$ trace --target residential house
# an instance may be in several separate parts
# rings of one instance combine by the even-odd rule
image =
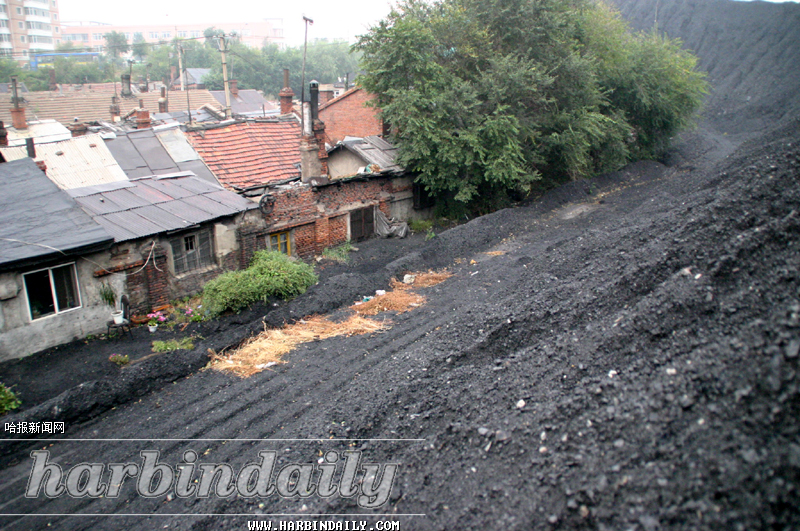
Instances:
[[[30,121],[7,128],[8,135],[7,138],[9,146],[25,146],[28,139],[33,139],[35,144],[42,144],[63,141],[71,138],[72,134],[69,129],[60,123],[54,120],[41,120],[39,121]],[[23,114],[21,119],[25,121],[25,115]]]
[[[54,142],[35,145],[33,158],[46,168],[47,177],[62,189],[129,180],[119,165],[99,134],[91,134]],[[0,147],[0,152],[6,161],[23,159],[29,157],[28,149],[24,146],[12,147]]]
[[[182,76],[174,75],[170,85],[170,90],[185,90],[205,89],[204,78],[211,73],[211,68],[185,68]]]
[[[229,93],[231,109],[233,116],[237,117],[254,118],[276,117],[279,113],[279,109],[271,102],[265,99],[261,91],[250,89],[239,89],[237,80],[229,80]],[[209,92],[214,96],[221,107],[226,107],[226,102],[224,90],[213,90]]]
[[[133,130],[126,130],[120,127],[111,127],[108,123],[102,131],[106,145],[128,178],[133,178],[190,171],[197,177],[213,184],[219,184],[215,176],[189,142],[186,136],[179,128],[178,123],[169,125]]]
[[[94,272],[98,267],[94,262],[114,244],[114,238],[78,206],[67,194],[46,177],[33,160],[27,158],[0,164],[0,360],[20,357],[98,331],[109,317],[109,308],[103,305]],[[111,285],[118,289],[121,283],[111,278]]]
[[[266,227],[252,227],[243,233],[260,249],[272,249],[305,259],[318,255],[326,248],[351,240],[358,240],[370,237],[375,231],[375,219],[382,214],[389,218],[407,219],[429,215],[429,211],[414,209],[413,178],[394,162],[396,150],[392,145],[375,136],[364,139],[348,139],[348,145],[331,150],[330,156],[325,146],[326,126],[320,119],[317,110],[318,93],[316,83],[311,83],[311,98],[306,129],[298,144],[295,135],[281,140],[285,144],[277,147],[292,161],[300,159],[300,171],[289,172],[288,178],[268,180],[257,185],[239,186],[239,192],[246,194],[260,193],[259,207],[266,223]],[[221,181],[226,180],[221,172],[214,170]],[[220,129],[222,135],[233,137],[230,132]],[[263,147],[253,151],[261,153],[270,151]],[[205,157],[204,150],[197,149]],[[207,133],[204,140],[210,141]]]
[[[114,116],[123,117],[134,114],[139,108],[155,111],[159,109],[160,92],[151,92],[136,94],[132,97],[116,97],[111,93],[104,91],[85,90],[60,92],[56,91],[30,92],[23,94],[23,103],[29,119],[42,120],[55,120],[68,127],[77,121],[83,123],[114,120]],[[213,96],[206,90],[193,90],[187,95],[182,93],[173,105],[180,109],[196,109],[206,105],[216,107],[217,103]],[[8,99],[0,99],[0,119],[6,123],[12,123],[11,110],[14,104]],[[172,100],[176,99],[173,92]],[[116,110],[111,110],[114,104]],[[167,105],[174,102],[168,101]]]
[[[380,116],[380,109],[367,104],[375,100],[375,96],[367,92],[360,87],[356,87],[325,103],[319,105],[319,118],[325,125],[326,136],[325,141],[332,146],[349,136],[354,137],[385,136],[385,125]]]
[[[121,278],[120,287],[129,297],[133,311],[142,314],[171,301],[201,291],[204,284],[226,270],[233,270],[248,266],[255,246],[243,233],[253,233],[252,228],[265,225],[256,204],[215,184],[194,176],[190,171],[169,175],[155,176],[68,190],[69,195],[101,226],[114,238],[114,246],[102,259],[96,260],[93,276],[100,282],[107,278]]]
[[[299,178],[300,153],[298,149],[300,141],[300,128],[297,118],[292,114],[273,119],[224,122],[220,124],[200,126],[188,129],[186,133],[192,145],[225,188],[246,195],[260,195],[267,185]]]

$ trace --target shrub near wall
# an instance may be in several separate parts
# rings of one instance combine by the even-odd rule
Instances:
[[[254,256],[251,266],[245,270],[225,273],[205,285],[203,292],[203,303],[210,315],[217,315],[227,310],[237,311],[255,302],[272,297],[287,299],[305,292],[307,288],[317,282],[317,277],[310,265],[291,259],[282,253],[267,251],[257,251]]]

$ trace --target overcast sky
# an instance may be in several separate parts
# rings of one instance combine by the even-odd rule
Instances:
[[[370,25],[385,17],[390,11],[390,0],[346,0],[337,2],[329,0],[274,0],[266,2],[254,2],[250,0],[227,0],[212,2],[193,0],[139,0],[133,3],[110,0],[103,1],[91,0],[61,0],[59,7],[62,21],[92,21],[123,25],[200,23],[212,25],[216,22],[243,22],[271,18],[283,18],[284,34],[288,45],[302,44],[304,24],[302,19],[304,15],[314,20],[314,24],[309,27],[309,40],[316,38],[343,39],[353,41],[357,35],[366,33]]]
[[[283,18],[284,34],[288,45],[302,45],[304,25],[302,18],[304,14],[315,21],[309,28],[309,41],[315,38],[344,39],[352,42],[357,35],[364,34],[370,26],[387,15],[394,0],[274,0],[266,2],[254,2],[250,0],[225,0],[213,2],[193,0],[139,0],[133,3],[114,0],[61,0],[59,8],[62,21],[92,21],[123,25],[200,23],[212,25],[216,22],[243,22],[271,18]],[[766,0],[775,2],[796,0]]]

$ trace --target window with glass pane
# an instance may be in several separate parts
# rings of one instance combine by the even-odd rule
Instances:
[[[30,314],[32,320],[73,309],[81,306],[76,269],[74,264],[66,265],[25,274],[24,283],[29,306]]]
[[[284,254],[291,255],[289,234],[290,233],[286,232],[279,233],[273,234],[269,236],[269,244],[270,250],[280,252]]]
[[[210,231],[207,230],[196,233],[181,236],[170,241],[173,252],[173,262],[176,274],[179,274],[206,266],[213,265],[213,251]]]

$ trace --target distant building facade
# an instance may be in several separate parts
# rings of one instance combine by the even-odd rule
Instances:
[[[58,9],[60,0],[25,0],[11,3],[7,0],[0,0],[0,56],[10,57],[21,63],[27,63],[30,59],[31,54],[39,52],[52,52],[63,40],[61,23]]]
[[[94,51],[102,51],[105,45],[104,34],[118,32],[125,35],[129,44],[133,44],[135,35],[139,32],[147,43],[169,42],[176,38],[181,39],[202,39],[207,28],[213,27],[226,33],[235,33],[240,36],[241,42],[250,47],[261,48],[265,42],[283,45],[283,19],[265,19],[260,21],[233,23],[216,23],[165,25],[115,25],[92,22],[66,22],[61,29],[63,41],[73,43],[76,47],[90,49]]]

